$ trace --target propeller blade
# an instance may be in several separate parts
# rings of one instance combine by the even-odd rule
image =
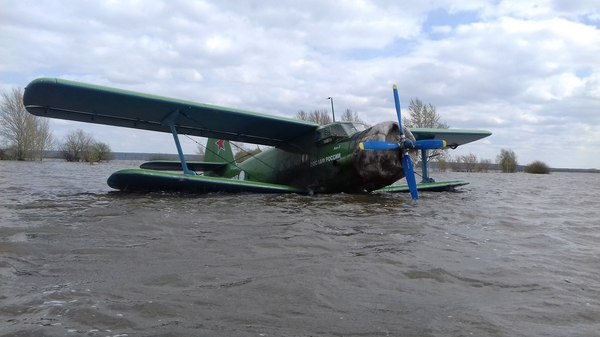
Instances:
[[[395,83],[393,86],[393,91],[395,106],[397,114],[400,132],[400,136],[403,140],[404,136],[404,132],[402,124],[401,111],[401,110],[397,86]]]
[[[409,188],[411,196],[414,201],[418,200],[418,195],[416,179],[414,173],[413,165],[411,157],[405,153],[402,159],[402,163],[407,184]]]
[[[418,140],[413,143],[414,149],[423,149],[427,150],[438,149],[442,149],[446,146],[446,142],[443,140]]]
[[[360,143],[359,146],[361,150],[394,150],[399,148],[401,146],[397,143],[378,141],[367,141],[369,142]]]

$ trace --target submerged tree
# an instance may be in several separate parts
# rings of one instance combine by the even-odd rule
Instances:
[[[507,149],[502,149],[500,153],[497,158],[497,162],[500,168],[503,173],[512,173],[516,172],[517,168],[517,160],[516,155],[513,150]]]
[[[80,161],[84,159],[84,154],[93,143],[94,141],[92,135],[85,132],[81,129],[77,129],[77,130],[69,133],[62,144],[61,149],[64,159],[70,162],[76,162]]]
[[[109,145],[105,143],[94,141],[90,147],[84,152],[84,160],[87,162],[95,162],[108,161],[112,159],[112,153],[111,149]]]
[[[49,127],[48,120],[31,114],[27,112],[23,103],[23,90],[19,88],[14,88],[10,93],[2,93],[0,108],[0,136],[5,139],[12,153],[11,157],[17,160],[38,159],[42,159],[45,151],[51,148],[53,141],[53,137]]]
[[[61,144],[61,149],[64,159],[71,162],[80,162],[78,161],[94,162],[107,161],[111,159],[111,150],[109,145],[101,142],[97,142],[91,134],[87,133],[80,129],[79,129],[70,133],[65,137],[65,141]]]
[[[478,159],[476,155],[472,153],[467,154],[469,155],[462,155],[456,156],[450,165],[453,171],[460,172],[476,172],[478,165]]]
[[[40,118],[36,117],[37,120],[36,125],[36,134],[34,138],[34,150],[33,155],[35,159],[42,160],[46,151],[51,149],[54,147],[55,139],[50,129],[49,124],[49,120],[45,118]]]
[[[544,162],[538,161],[534,161],[534,162],[530,164],[525,167],[525,171],[526,173],[539,174],[549,174],[550,172],[550,168]]]
[[[492,163],[490,159],[481,159],[478,164],[477,167],[477,172],[488,172],[491,166],[491,162]]]

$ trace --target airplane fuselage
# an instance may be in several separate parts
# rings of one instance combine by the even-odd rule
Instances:
[[[302,150],[296,151],[285,150],[278,148],[268,149],[238,165],[243,172],[243,179],[278,184],[288,185],[319,193],[350,192],[354,193],[374,190],[389,185],[403,177],[403,172],[401,162],[401,153],[397,151],[362,151],[359,147],[359,143],[372,140],[387,141],[397,141],[399,127],[397,123],[392,122],[382,123],[366,129],[363,125],[346,122],[340,122],[320,127],[315,133],[313,138],[304,140]]]

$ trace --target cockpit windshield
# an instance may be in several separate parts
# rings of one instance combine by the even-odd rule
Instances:
[[[318,142],[329,143],[335,139],[342,138],[347,138],[357,133],[366,130],[367,126],[361,123],[351,122],[337,122],[324,126],[317,130],[315,137],[315,141]]]
[[[342,126],[345,130],[348,136],[350,136],[354,134],[355,133],[363,131],[367,129],[367,125],[361,123],[353,122],[344,122],[340,124],[342,125]]]

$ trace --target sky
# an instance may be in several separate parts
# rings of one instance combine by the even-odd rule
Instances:
[[[0,0],[0,90],[5,91],[15,87],[23,88],[37,77],[55,77],[293,118],[299,110],[331,109],[328,97],[333,97],[335,111],[354,110],[369,125],[396,119],[391,86],[397,82],[403,108],[413,97],[434,105],[443,122],[453,127],[489,130],[494,134],[483,140],[460,147],[452,152],[454,156],[472,153],[481,159],[495,160],[501,149],[513,149],[520,165],[540,160],[552,167],[600,168],[600,0],[496,0],[360,1],[290,0],[240,1],[116,0],[90,1]],[[113,151],[176,153],[171,135],[145,131],[64,121],[53,119],[49,125],[58,140],[74,130],[82,129],[101,141],[109,144]],[[193,153],[204,139],[181,137],[184,152]]]

